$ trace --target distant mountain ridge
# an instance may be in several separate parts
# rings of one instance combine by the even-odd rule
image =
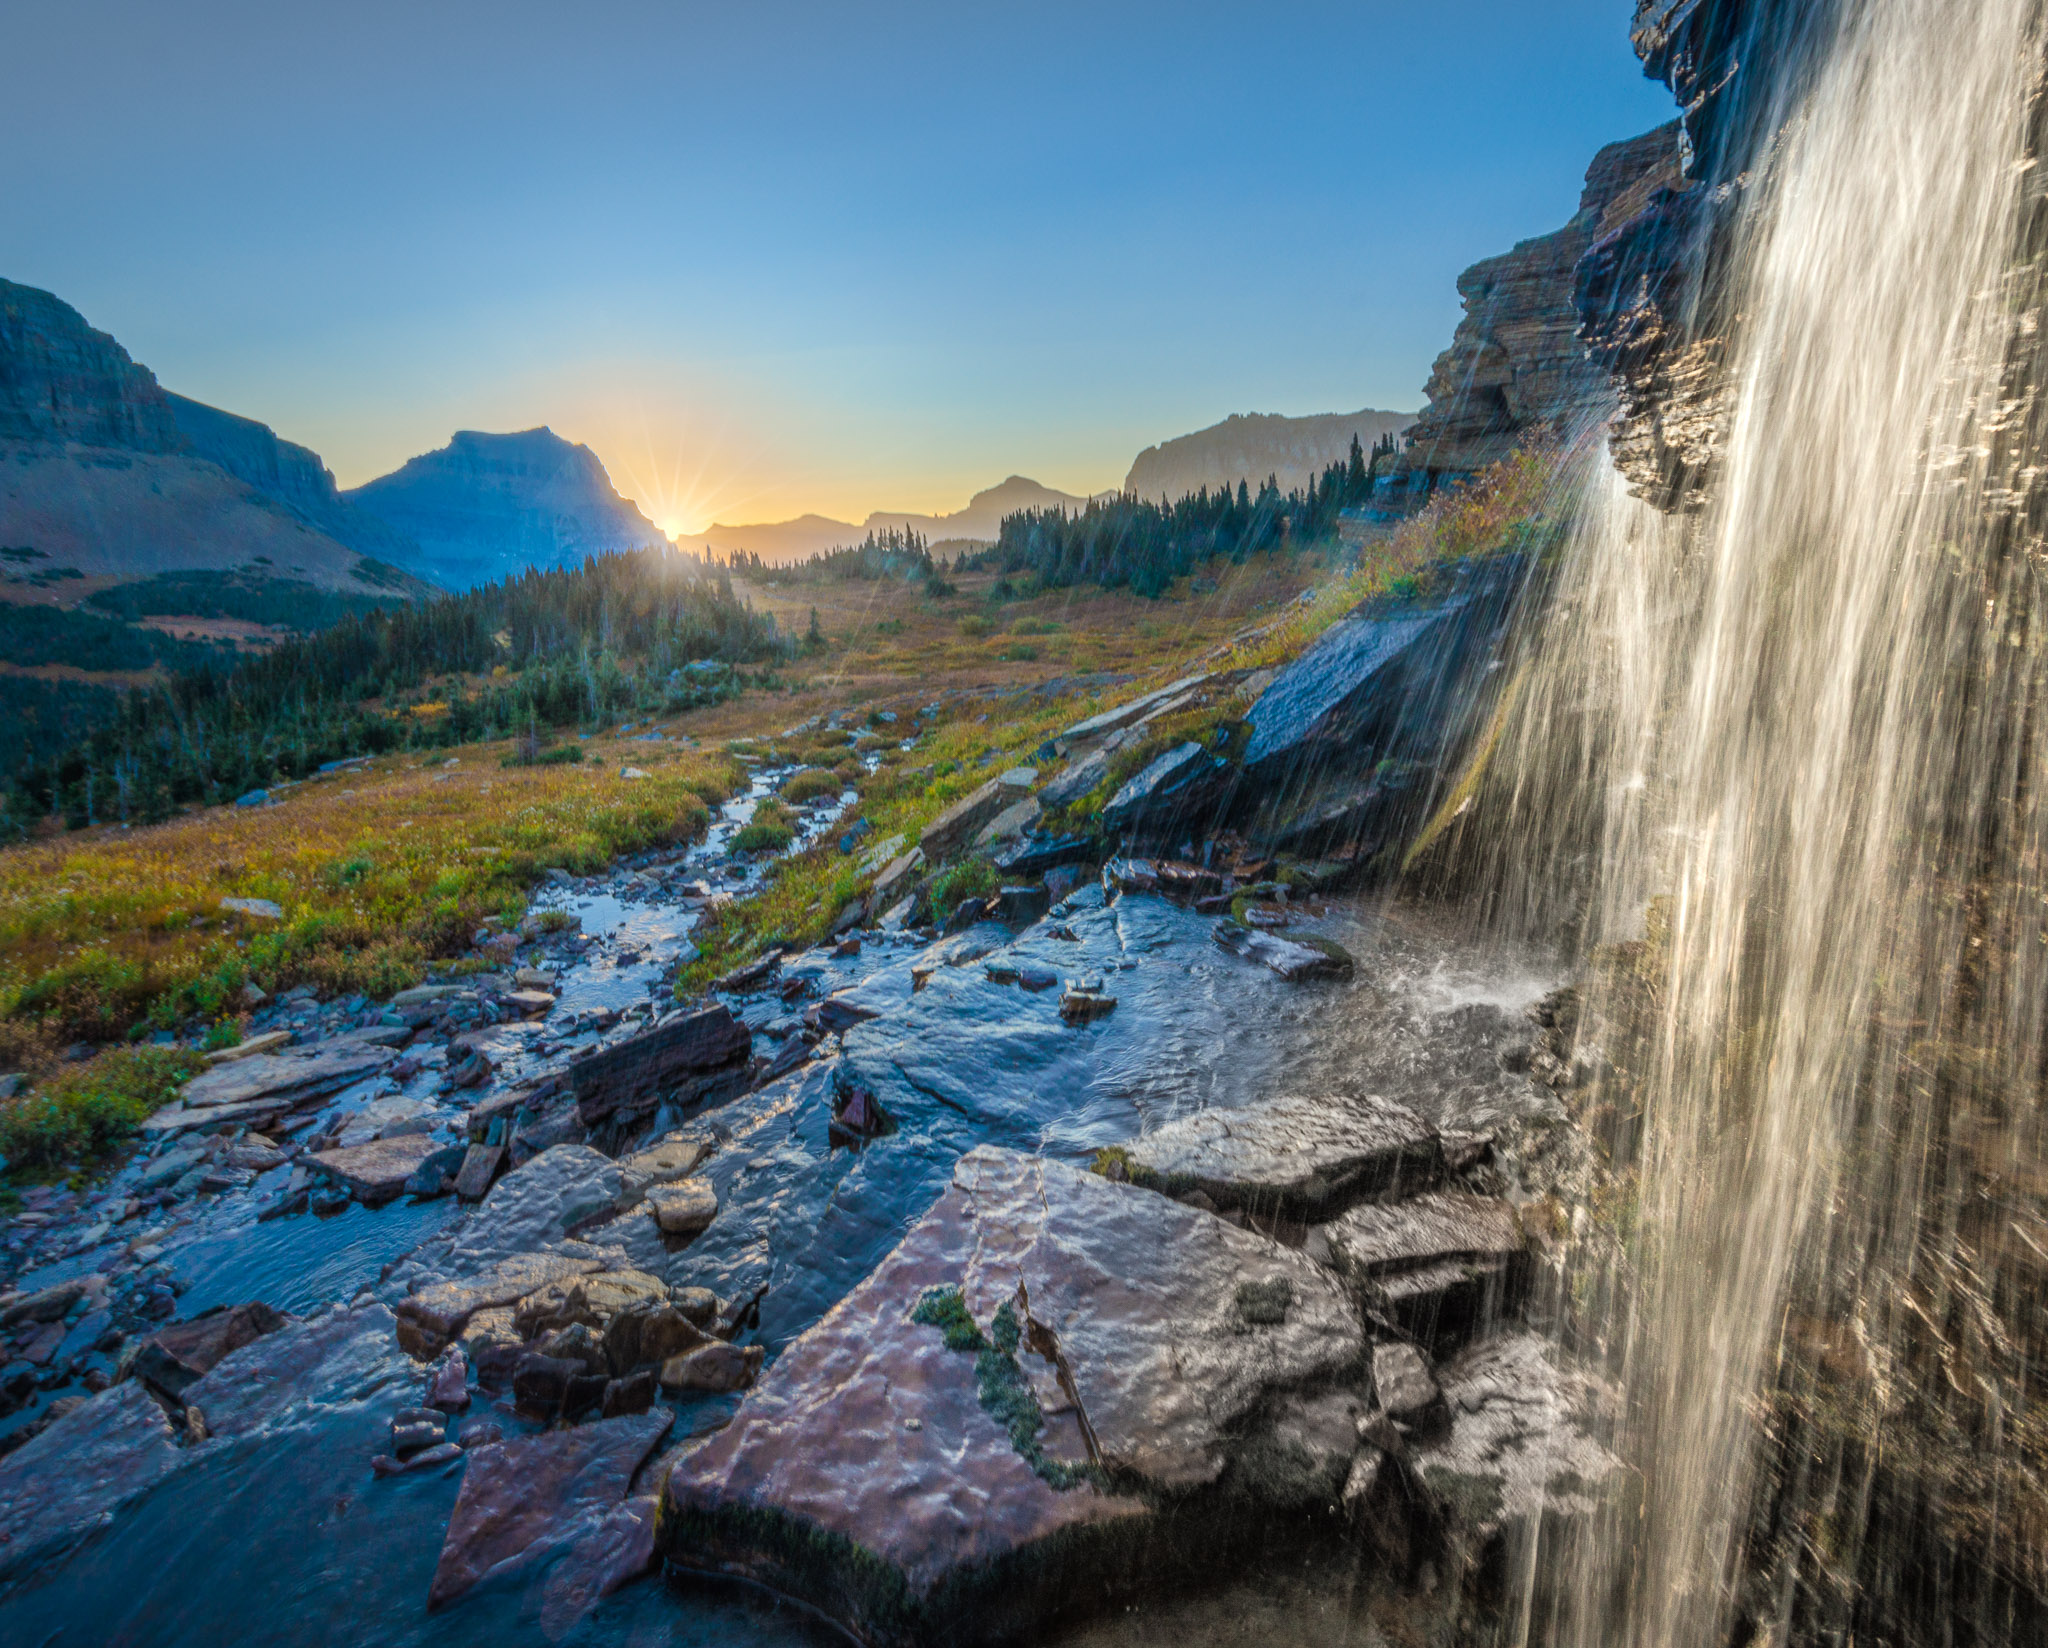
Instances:
[[[618,494],[597,454],[542,427],[506,435],[459,430],[447,446],[409,460],[400,469],[343,494],[344,500],[419,547],[413,567],[447,587],[465,588],[526,570],[574,565],[590,554],[668,545],[667,537],[630,501]]]
[[[1236,487],[1241,480],[1255,489],[1271,474],[1283,491],[1296,489],[1347,454],[1354,435],[1366,450],[1385,435],[1398,435],[1416,420],[1415,413],[1368,410],[1294,417],[1274,414],[1233,414],[1219,423],[1140,451],[1125,479],[1123,491],[1149,500],[1176,499],[1205,488]]]
[[[1027,509],[1078,508],[1088,503],[1087,497],[1063,492],[1014,474],[1000,484],[975,493],[963,509],[942,515],[878,510],[858,524],[812,514],[781,522],[729,526],[716,523],[703,534],[679,537],[676,544],[700,553],[743,549],[773,564],[801,559],[827,549],[859,543],[869,531],[911,528],[934,543],[994,541],[1004,516]]]

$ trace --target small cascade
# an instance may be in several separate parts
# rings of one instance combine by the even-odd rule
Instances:
[[[1866,0],[1817,42],[1734,228],[1729,417],[1706,510],[1669,518],[1630,498],[1610,473],[1589,476],[1548,632],[1533,652],[1488,783],[1508,841],[1557,845],[1497,911],[1506,926],[1552,921],[1568,889],[1591,964],[1588,1035],[1607,1036],[1611,1168],[1625,1201],[1609,1265],[1560,1310],[1577,1345],[1610,1357],[1628,1396],[1616,1439],[1637,1486],[1529,1619],[1530,1635],[1591,1648],[1693,1648],[1847,1628],[1889,1588],[1959,1610],[2001,1575],[2038,1585],[2043,1533],[2022,1448],[2041,1443],[2034,1409],[2048,1233],[2000,1187],[2041,1155],[2044,978],[2042,569],[2015,541],[2008,505],[2018,419],[2009,385],[2038,342],[2020,282],[2044,29],[2038,0]],[[1974,1544],[1977,1590],[1923,1556],[1960,1528]]]

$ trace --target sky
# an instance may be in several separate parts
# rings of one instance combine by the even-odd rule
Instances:
[[[670,532],[816,512],[858,521],[872,509],[946,511],[1013,472],[1077,494],[1116,486],[1141,447],[1240,413],[1412,408],[1460,313],[1454,279],[1468,264],[1567,221],[1594,150],[1671,118],[1669,92],[1644,78],[1626,42],[1631,0],[1322,0],[819,4],[780,0],[303,4],[287,0],[17,0],[0,54],[0,275],[57,292],[176,391],[254,418],[319,452],[348,487],[468,429],[551,428],[594,447],[620,488]]]

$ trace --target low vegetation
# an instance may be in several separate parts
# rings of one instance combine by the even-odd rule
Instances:
[[[113,830],[22,845],[0,854],[0,1014],[44,1023],[58,1039],[104,1039],[230,1010],[246,982],[271,991],[304,982],[326,989],[384,994],[415,981],[431,959],[461,954],[486,916],[517,918],[532,886],[549,867],[587,874],[625,853],[699,838],[709,823],[708,798],[723,798],[740,780],[731,761],[710,755],[648,756],[647,778],[624,779],[612,748],[604,765],[504,769],[489,747],[445,766],[391,761],[295,788],[275,807],[222,809],[154,828]],[[221,910],[229,897],[269,900],[283,911],[279,920]]]

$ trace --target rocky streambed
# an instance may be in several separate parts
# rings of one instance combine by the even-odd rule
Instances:
[[[517,931],[476,935],[486,970],[370,1002],[266,1001],[247,1041],[147,1125],[145,1148],[91,1196],[43,1196],[8,1232],[13,1286],[0,1302],[11,1452],[0,1458],[0,1623],[18,1640],[327,1642],[339,1617],[372,1641],[786,1639],[834,1628],[875,1644],[1085,1634],[1144,1617],[1220,1642],[1250,1610],[1310,1621],[1380,1609],[1435,1632],[1496,1611],[1541,1542],[1583,1521],[1615,1467],[1598,1442],[1605,1389],[1554,1358],[1531,1283],[1551,1266],[1552,1189],[1580,1166],[1553,965],[1464,937],[1444,911],[1354,893],[1363,860],[1295,861],[1286,874],[1215,824],[1199,851],[1161,836],[1223,793],[1214,764],[1181,747],[1116,797],[1137,855],[1088,864],[1070,841],[1030,835],[1001,859],[1017,884],[952,912],[944,932],[908,925],[920,865],[1032,821],[1040,774],[1002,773],[906,845],[875,843],[875,890],[817,950],[768,954],[681,1006],[667,988],[702,911],[759,876],[728,844],[775,774],[728,807],[706,844],[549,890]],[[1358,645],[1353,687],[1306,706],[1282,689],[1287,761],[1356,713],[1398,647]],[[1306,786],[1310,808],[1373,818],[1416,788],[1383,761],[1368,796]],[[1150,712],[1148,698],[1071,731],[1067,777]],[[838,829],[829,797],[805,831]]]

